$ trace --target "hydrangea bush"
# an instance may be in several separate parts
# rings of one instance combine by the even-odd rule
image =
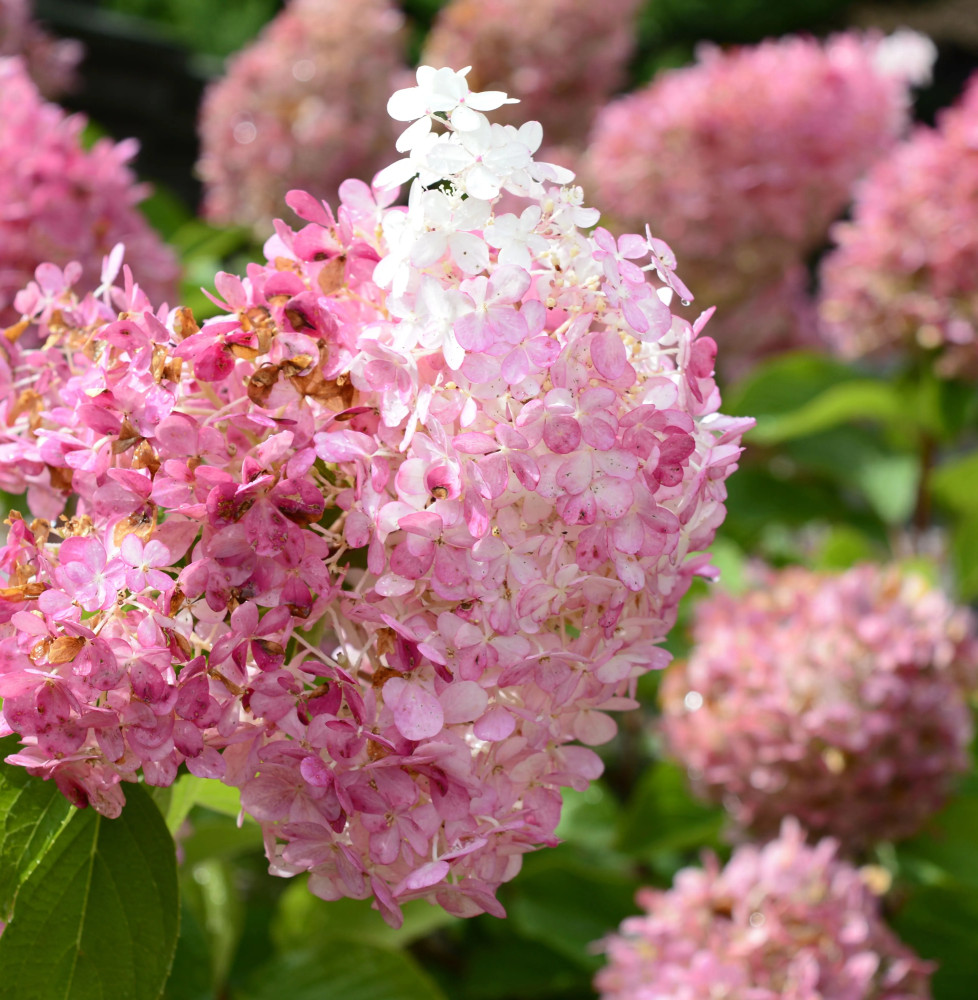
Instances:
[[[754,1000],[907,1000],[930,997],[929,975],[933,968],[903,946],[881,920],[877,901],[862,872],[836,857],[836,843],[829,838],[809,847],[800,824],[786,819],[777,838],[763,846],[741,845],[722,869],[715,857],[707,857],[704,869],[686,868],[678,873],[671,890],[641,890],[637,902],[647,913],[624,920],[619,932],[603,942],[609,963],[595,979],[603,1000],[706,1000],[713,997],[748,997]]]
[[[116,143],[104,137],[85,150],[81,139],[86,120],[43,101],[20,59],[0,58],[0,231],[0,324],[16,321],[21,311],[13,305],[15,294],[33,278],[39,265],[65,267],[71,280],[83,291],[96,289],[104,256],[119,242],[124,240],[138,279],[155,301],[173,300],[179,268],[174,254],[153,231],[136,207],[149,190],[137,182],[128,164],[138,149],[133,140]]]
[[[0,560],[8,584],[0,594],[0,680],[4,725],[22,740],[9,762],[54,780],[72,801],[115,817],[123,807],[126,781],[168,786],[181,768],[240,788],[242,808],[260,821],[274,873],[310,872],[310,890],[327,899],[373,897],[388,922],[399,923],[401,903],[423,896],[460,915],[503,912],[494,891],[519,870],[523,853],[554,842],[563,786],[582,789],[603,770],[593,749],[616,733],[610,712],[634,707],[635,679],[669,660],[661,645],[693,576],[711,573],[705,550],[724,515],[725,479],[735,467],[748,420],[722,417],[712,373],[715,343],[669,308],[673,294],[686,295],[668,246],[648,234],[614,238],[600,227],[569,172],[532,158],[543,138],[539,124],[491,125],[484,114],[511,101],[503,92],[470,92],[464,73],[421,67],[416,85],[393,94],[388,111],[407,127],[396,143],[404,157],[366,183],[341,184],[338,211],[298,190],[287,197],[301,227],[276,223],[262,263],[216,278],[220,315],[199,325],[187,308],[157,308],[111,253],[95,294],[76,294],[77,269],[43,266],[15,303],[22,320],[1,339],[0,488],[27,495],[32,520],[14,514]],[[494,211],[504,192],[524,204],[520,214]],[[18,334],[36,330],[40,349],[20,349]],[[410,182],[406,208],[394,206],[398,185]]]
[[[942,114],[937,129],[922,127],[891,156],[877,165],[857,191],[852,221],[838,224],[832,231],[837,247],[822,263],[820,314],[825,339],[840,353],[848,357],[904,355],[918,360],[937,353],[939,370],[948,375],[978,376],[975,348],[978,302],[973,278],[978,261],[975,218],[978,211],[978,78],[973,78],[957,104]]]
[[[647,218],[681,252],[686,278],[702,301],[719,306],[725,360],[799,342],[795,309],[781,291],[786,274],[824,241],[830,224],[849,202],[853,183],[893,144],[908,125],[909,84],[927,79],[934,52],[931,42],[911,33],[899,33],[889,38],[847,33],[823,42],[792,36],[727,51],[704,45],[695,65],[661,73],[647,86],[613,101],[597,115],[583,168],[599,207],[626,229]],[[758,332],[752,318],[734,317],[729,307],[760,296],[772,300],[763,314],[768,328]]]
[[[212,223],[251,226],[259,234],[267,234],[288,190],[298,187],[335,203],[338,187],[347,177],[369,177],[389,160],[389,148],[395,134],[389,121],[377,113],[391,91],[396,77],[408,71],[404,61],[403,14],[392,0],[366,0],[355,5],[341,0],[291,0],[253,43],[229,60],[225,75],[209,85],[201,105],[199,125],[201,156],[197,167],[204,184],[203,213]]]
[[[973,618],[917,575],[865,563],[841,574],[818,573],[796,567],[780,571],[759,571],[753,586],[742,594],[718,593],[696,605],[693,651],[686,662],[669,670],[662,688],[663,728],[669,748],[688,770],[699,793],[724,802],[738,826],[763,835],[774,834],[784,816],[793,815],[816,834],[830,833],[849,850],[915,832],[944,802],[956,776],[968,769],[973,720],[965,698],[978,678],[978,649]]]

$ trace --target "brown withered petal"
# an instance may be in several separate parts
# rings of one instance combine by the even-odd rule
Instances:
[[[73,661],[87,643],[83,637],[71,636],[61,636],[53,641],[47,649],[47,659],[50,664],[59,664]]]
[[[192,311],[189,307],[183,306],[178,308],[175,312],[173,322],[173,329],[176,336],[181,340],[199,332],[199,327],[193,315]]]
[[[132,468],[145,468],[149,470],[151,475],[155,475],[161,464],[159,457],[149,442],[143,439],[135,448],[132,458]]]
[[[346,254],[339,254],[333,258],[320,270],[317,281],[322,292],[326,295],[332,295],[344,286]]]
[[[141,436],[137,430],[131,423],[127,416],[123,420],[118,439],[112,443],[112,454],[120,454],[132,447],[141,440]]]
[[[51,487],[64,492],[70,492],[72,488],[73,470],[69,468],[65,468],[54,466],[46,466],[49,470]]]
[[[265,406],[272,389],[279,378],[279,367],[275,365],[265,365],[253,373],[246,383],[246,391],[251,402],[259,406]]]
[[[10,342],[15,342],[32,323],[29,319],[25,318],[3,330],[3,336]]]
[[[120,546],[125,537],[133,533],[144,542],[148,541],[156,527],[158,513],[156,504],[150,501],[142,507],[135,511],[126,518],[116,524],[113,533],[113,541],[116,546]]]
[[[308,372],[315,359],[308,355],[297,355],[282,362],[279,367],[282,374],[290,378]]]

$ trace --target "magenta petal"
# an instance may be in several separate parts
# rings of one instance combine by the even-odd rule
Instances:
[[[408,875],[394,890],[394,895],[398,896],[434,885],[444,879],[451,868],[447,861],[432,861]]]
[[[595,335],[592,339],[590,351],[593,364],[598,373],[609,380],[614,380],[621,375],[627,363],[627,354],[625,346],[620,337],[614,331],[605,331]]]
[[[394,723],[398,730],[406,739],[415,740],[427,739],[435,736],[442,730],[444,722],[444,714],[441,703],[435,696],[417,684],[406,683],[399,694],[393,707]],[[391,684],[390,680],[384,690]]]

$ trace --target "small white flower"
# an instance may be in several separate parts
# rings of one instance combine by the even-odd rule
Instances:
[[[531,267],[533,254],[541,254],[546,252],[549,246],[548,240],[535,231],[542,214],[539,205],[531,205],[523,211],[519,217],[510,213],[499,216],[489,225],[485,227],[484,234],[489,245],[499,250],[498,258],[499,264],[511,264],[527,269]]]
[[[465,78],[471,66],[457,72],[448,68],[435,69],[429,66],[419,66],[416,74],[417,86],[396,91],[388,101],[388,113],[394,120],[413,122],[397,140],[396,147],[401,153],[411,150],[430,130],[433,116],[446,116],[453,128],[461,132],[477,130],[485,120],[481,112],[497,109],[504,104],[519,102],[500,91],[471,92]]]

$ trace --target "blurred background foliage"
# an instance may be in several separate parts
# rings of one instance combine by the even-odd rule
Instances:
[[[527,857],[522,874],[500,892],[510,919],[457,920],[423,903],[408,904],[404,928],[393,932],[364,901],[322,902],[296,881],[268,878],[258,825],[239,817],[233,790],[186,776],[156,799],[181,847],[182,923],[167,1000],[264,1000],[342,997],[346,1000],[582,1000],[595,996],[590,981],[602,960],[592,944],[637,910],[633,895],[640,885],[668,886],[679,868],[695,862],[705,848],[727,856],[723,812],[692,799],[680,768],[663,758],[655,731],[656,676],[640,682],[643,710],[621,717],[619,737],[602,750],[608,773],[584,793],[566,792],[560,847]],[[841,569],[864,559],[903,559],[925,567],[961,602],[978,598],[978,403],[973,384],[940,381],[916,371],[879,373],[807,351],[773,357],[724,390],[724,412],[757,417],[740,470],[729,480],[728,515],[714,549],[725,587],[737,589],[748,558]],[[157,189],[144,206],[151,223],[178,249],[185,266],[184,302],[204,309],[200,285],[210,285],[217,269],[238,270],[259,251],[246,231],[212,228],[197,218],[195,114],[203,84],[281,8],[277,0],[38,0],[36,13],[53,30],[86,43],[81,87],[65,100],[117,138],[135,134],[143,145],[137,168]],[[933,983],[935,1000],[974,1000],[978,989],[978,781],[973,773],[950,804],[920,835],[900,844],[881,844],[865,861],[884,866],[894,880],[887,916],[908,945],[941,964]],[[648,0],[639,19],[639,48],[630,68],[630,89],[663,68],[688,63],[698,42],[747,43],[788,32],[821,34],[855,24],[894,27],[892,5],[871,6],[842,0]],[[918,100],[917,115],[925,121],[954,98],[978,60],[978,40],[954,28],[954,10],[978,17],[976,5],[921,1],[900,6],[901,24],[943,25],[934,83]],[[403,0],[415,53],[440,5],[439,0]],[[679,656],[688,648],[688,609],[708,588],[697,583],[685,601],[683,618],[668,645]]]

